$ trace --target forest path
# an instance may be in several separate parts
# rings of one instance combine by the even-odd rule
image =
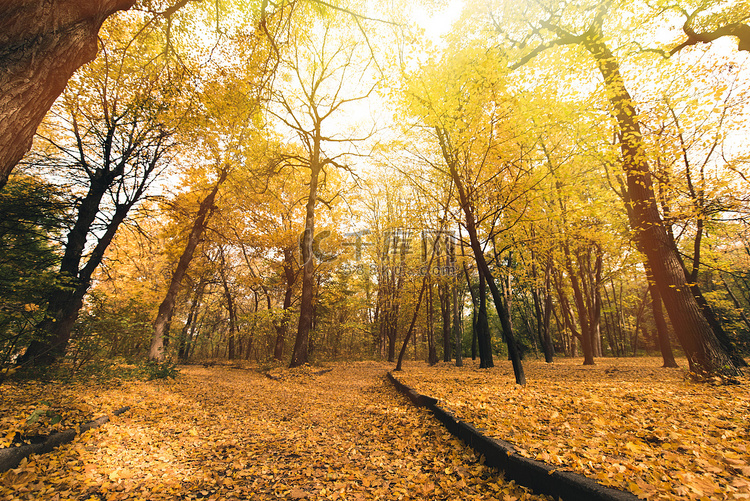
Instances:
[[[503,480],[501,473],[480,463],[478,456],[451,435],[426,410],[415,408],[385,380],[386,364],[367,362],[335,365],[322,375],[309,368],[274,371],[275,380],[249,369],[184,367],[178,380],[128,384],[123,390],[131,393],[132,409],[103,427],[77,437],[75,441],[45,456],[36,456],[4,477],[0,496],[6,499],[75,499],[398,499],[543,499]]]

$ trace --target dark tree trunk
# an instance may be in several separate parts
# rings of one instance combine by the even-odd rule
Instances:
[[[603,7],[591,28],[577,41],[592,54],[604,79],[611,105],[620,130],[620,145],[632,211],[628,211],[631,225],[635,232],[640,247],[644,252],[663,301],[689,362],[691,372],[702,374],[723,374],[731,376],[741,373],[721,343],[693,294],[677,255],[671,245],[657,207],[637,111],[621,76],[618,62],[604,42],[601,26],[606,7]]]
[[[486,280],[480,272],[478,294],[477,333],[479,347],[480,363],[480,368],[489,368],[494,366],[491,343],[491,333],[489,328],[486,304]]]
[[[94,59],[97,53],[98,33],[103,22],[116,11],[130,9],[135,4],[135,0],[0,0],[0,189],[4,186],[11,171],[26,152],[30,149],[35,131],[54,102],[64,89],[69,79],[80,66]]]
[[[477,293],[475,290],[475,286],[472,285],[470,275],[465,260],[463,266],[464,275],[466,280],[467,287],[472,301],[472,331],[471,354],[472,360],[476,360],[478,352],[477,318],[478,300]],[[462,247],[462,256],[464,256],[463,249],[463,244]]]
[[[184,326],[181,333],[178,349],[178,359],[183,362],[187,362],[190,349],[190,345],[192,344],[191,333],[193,330],[193,326],[197,320],[197,316],[201,303],[206,284],[206,280],[204,276],[201,276],[194,296],[191,302],[190,310]]]
[[[592,338],[590,316],[585,303],[583,294],[579,283],[578,276],[573,270],[567,240],[564,245],[566,260],[566,267],[573,291],[580,329],[580,339],[584,357],[583,365],[594,365],[594,359],[593,342]]]
[[[224,264],[224,260],[222,255],[222,270],[220,271],[226,304],[229,316],[229,332],[227,342],[227,359],[232,360],[236,359],[235,349],[235,345],[237,329],[236,314],[236,307],[233,296],[230,289],[225,270],[223,268]]]
[[[320,162],[319,140],[317,143],[310,165],[311,173],[306,209],[305,226],[301,244],[301,250],[303,266],[302,271],[302,288],[300,304],[300,312],[297,332],[290,367],[298,367],[308,363],[309,337],[313,322],[314,273],[315,269],[313,250],[313,243],[315,227],[315,208],[317,200],[317,193],[320,173],[322,169]]]
[[[221,185],[226,179],[228,175],[228,168],[223,168],[218,179],[209,195],[201,203],[185,248],[170,281],[169,287],[164,299],[160,305],[154,325],[154,333],[149,352],[149,360],[163,361],[164,357],[165,338],[168,333],[167,325],[172,313],[181,282],[188,268],[206,226],[214,205],[214,201]]]
[[[73,328],[83,305],[83,300],[91,284],[91,277],[102,261],[106,250],[131,208],[143,195],[146,179],[135,191],[132,198],[128,202],[117,205],[104,233],[89,256],[85,265],[79,270],[88,233],[96,218],[102,198],[110,187],[115,178],[122,174],[118,168],[92,180],[88,193],[80,205],[75,225],[69,233],[60,270],[62,276],[70,279],[70,283],[55,291],[49,299],[46,317],[36,328],[44,334],[44,338],[32,341],[23,356],[18,359],[20,364],[49,365],[65,354]]]
[[[435,365],[438,361],[436,349],[434,326],[434,298],[432,281],[428,271],[428,277],[427,318],[428,353],[428,363],[431,365]]]
[[[553,308],[551,286],[552,264],[552,259],[550,256],[545,271],[545,290],[544,315],[542,327],[543,337],[543,343],[546,363],[553,363],[554,350],[550,330],[551,312]]]
[[[661,298],[658,289],[652,279],[650,271],[647,268],[647,273],[649,292],[651,300],[651,308],[655,323],[658,343],[663,359],[663,367],[669,367],[673,368],[678,367],[674,357],[669,338],[667,323],[663,313]]]
[[[551,286],[550,287],[551,277],[552,259],[548,258],[547,264],[545,268],[545,277],[544,294],[540,294],[539,289],[536,285],[531,290],[534,307],[534,312],[537,326],[538,336],[545,358],[545,363],[553,363],[554,349],[551,338],[550,331],[550,327],[552,303]],[[532,278],[536,281],[538,277],[537,272],[536,264],[532,261]]]
[[[433,244],[428,263],[426,268],[427,272],[423,277],[418,297],[409,327],[405,336],[403,344],[399,354],[397,364],[394,370],[398,371],[402,370],[402,364],[408,343],[413,333],[417,320],[419,311],[425,291],[431,282],[429,278],[430,276],[429,272],[432,268],[432,264],[434,259],[437,245],[437,239]],[[404,264],[402,260],[402,268]]]
[[[465,218],[465,223],[471,246],[479,271],[485,278],[490,289],[501,324],[508,349],[509,357],[512,362],[516,383],[525,387],[526,380],[519,352],[513,331],[509,312],[505,306],[505,300],[497,285],[486,260],[478,235],[475,218],[470,199],[462,180],[457,170],[455,155],[450,149],[447,138],[443,130],[436,128],[443,155],[449,169],[450,175],[457,189],[459,196],[459,203]]]
[[[452,348],[450,322],[450,305],[449,286],[448,286],[443,279],[438,286],[438,292],[440,304],[442,322],[443,342],[443,362],[450,362],[452,359]]]
[[[293,266],[294,261],[292,249],[287,248],[283,250],[284,258],[283,266],[286,285],[283,306],[282,318],[275,324],[275,329],[277,334],[274,347],[274,359],[279,361],[283,359],[283,350],[289,322],[289,312],[293,297],[293,288],[297,278],[297,274]]]
[[[455,352],[456,366],[459,367],[463,366],[462,352],[463,350],[462,343],[460,319],[459,308],[459,295],[458,286],[454,276],[452,282],[453,295],[452,323],[453,331],[453,336],[455,344]]]

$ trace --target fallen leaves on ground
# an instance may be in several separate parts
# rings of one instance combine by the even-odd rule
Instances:
[[[502,479],[501,473],[484,465],[482,459],[449,434],[426,410],[415,408],[383,378],[389,365],[374,363],[332,364],[330,373],[312,369],[274,370],[274,380],[256,371],[217,367],[211,368],[185,367],[176,381],[126,382],[117,390],[129,396],[132,408],[106,425],[79,436],[50,454],[34,456],[17,468],[0,475],[0,499],[109,499],[213,499],[337,499],[348,500],[381,499],[497,499],[505,501],[545,499]]]
[[[105,382],[93,379],[89,381],[78,381],[73,384],[28,381],[0,384],[0,448],[23,443],[30,437],[43,436],[66,429],[77,429],[80,425],[107,414],[130,403],[130,395],[121,391],[123,381],[115,379]]]
[[[478,362],[467,361],[462,369],[445,363],[431,368],[423,364],[413,364],[397,375],[400,380],[419,392],[439,399],[439,404],[455,413],[457,417],[486,430],[486,434],[513,443],[521,455],[584,474],[606,485],[630,491],[645,499],[741,500],[750,498],[750,380],[741,377],[741,384],[726,386],[692,382],[685,379],[685,369],[661,369],[661,360],[654,358],[598,359],[595,366],[583,366],[581,359],[562,359],[549,364],[539,361],[524,361],[527,387],[516,386],[510,362],[500,360],[493,369],[478,369]]]

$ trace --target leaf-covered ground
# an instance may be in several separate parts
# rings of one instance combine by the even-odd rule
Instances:
[[[510,362],[496,361],[498,367],[486,370],[469,360],[463,368],[443,364],[433,367],[411,363],[397,377],[419,392],[440,399],[439,404],[452,411],[460,418],[487,430],[488,435],[514,443],[520,454],[587,475],[606,485],[630,491],[648,500],[667,499],[733,500],[750,499],[750,379],[741,377],[741,385],[722,386],[685,380],[685,369],[661,369],[661,358],[598,359],[596,366],[582,366],[582,360],[557,360],[551,365],[535,361],[524,362],[528,384],[525,388],[515,385]]]
[[[482,499],[521,500],[542,499],[502,479],[502,474],[483,465],[480,458],[447,433],[428,411],[412,407],[383,377],[389,366],[372,362],[330,366],[333,370],[322,374],[308,368],[273,371],[275,380],[249,369],[186,367],[175,381],[127,382],[112,386],[47,387],[3,385],[2,421],[4,433],[21,428],[40,400],[49,401],[49,407],[65,407],[50,401],[65,397],[68,408],[80,404],[93,418],[128,404],[132,409],[103,426],[85,433],[50,454],[36,456],[0,476],[0,499],[50,500],[187,499]],[[55,427],[86,420],[70,416]],[[24,390],[33,393],[33,398],[23,399]]]

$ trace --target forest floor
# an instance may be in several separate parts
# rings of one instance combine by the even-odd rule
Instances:
[[[0,474],[0,499],[14,500],[223,499],[497,499],[505,501],[545,499],[503,479],[501,473],[484,465],[482,459],[447,432],[428,410],[414,408],[384,377],[391,365],[369,362],[330,365],[329,373],[308,367],[271,371],[274,380],[251,368],[183,366],[177,379],[142,382],[126,381],[69,385],[7,382],[0,387],[0,448],[8,445],[19,434],[68,428],[127,405],[132,408],[103,426],[78,435],[73,441],[48,454],[31,456],[14,469]]]
[[[439,405],[451,411],[459,418],[485,430],[487,435],[513,443],[521,455],[583,474],[608,486],[630,491],[644,499],[750,500],[750,378],[742,377],[738,386],[691,382],[685,378],[687,362],[679,359],[680,369],[661,368],[661,358],[647,358],[597,359],[595,366],[582,366],[582,359],[556,359],[553,365],[538,361],[523,362],[528,383],[524,388],[516,385],[510,363],[502,360],[492,369],[478,369],[478,363],[468,360],[461,369],[445,362],[433,367],[411,362],[402,373],[395,373],[400,380],[420,393],[439,399]]]
[[[446,431],[428,411],[415,408],[383,378],[392,364],[363,362],[331,364],[323,374],[321,368],[273,369],[268,378],[256,368],[182,366],[177,380],[84,382],[75,384],[5,383],[0,386],[0,447],[8,446],[15,436],[69,428],[127,405],[132,408],[101,427],[82,434],[49,454],[33,456],[14,469],[0,475],[0,499],[90,500],[147,499],[495,499],[504,501],[542,499],[507,481]],[[420,362],[407,362],[397,377],[421,393],[439,398],[439,404],[493,436],[515,444],[520,454],[587,475],[607,485],[628,490],[646,499],[750,499],[750,378],[741,378],[741,385],[727,386],[687,381],[684,369],[662,369],[658,358],[598,359],[595,366],[581,366],[581,360],[525,361],[527,387],[515,386],[510,363],[496,360],[497,367],[485,371],[469,359],[461,369],[445,362],[431,368]]]

